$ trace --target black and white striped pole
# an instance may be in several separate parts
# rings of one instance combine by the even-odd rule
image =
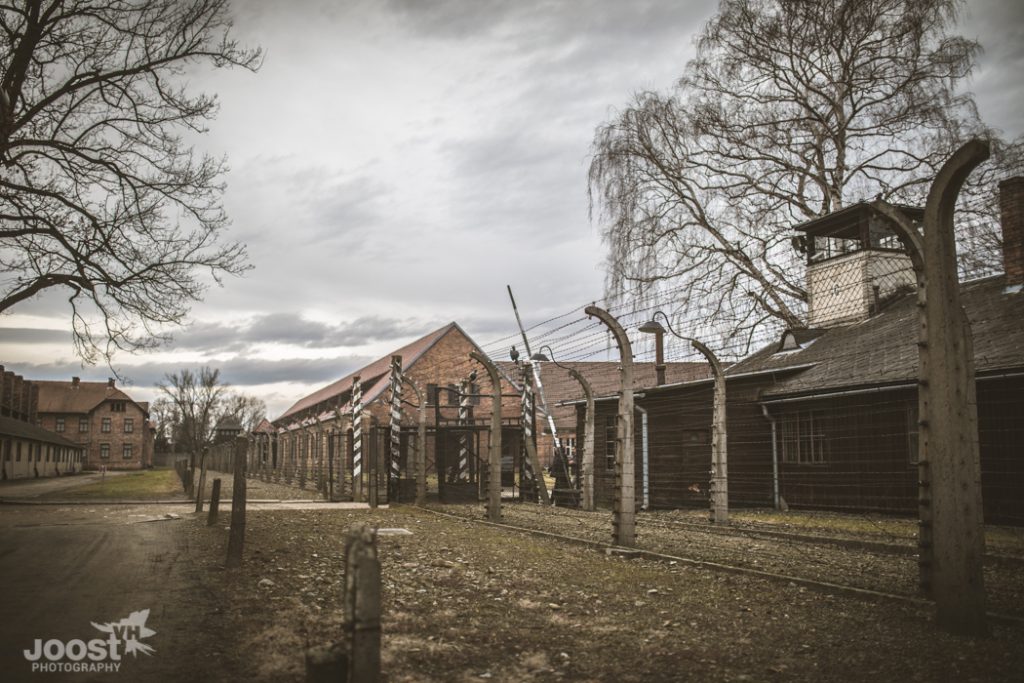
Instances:
[[[390,394],[390,472],[391,491],[397,500],[400,475],[400,444],[402,388],[402,357],[394,354],[391,359]]]
[[[459,387],[458,425],[463,428],[459,436],[459,460],[458,481],[469,481],[469,456],[468,431],[464,430],[468,426],[471,397],[470,391],[476,378],[476,372],[474,369],[467,379],[461,381]]]
[[[355,501],[361,501],[363,492],[362,481],[363,460],[362,455],[362,434],[363,410],[360,380],[360,376],[354,376],[351,397],[351,407],[353,438],[353,496]]]
[[[523,388],[521,397],[523,438],[525,444],[527,456],[524,462],[524,475],[535,488],[542,504],[549,505],[549,497],[539,461],[537,455],[534,439],[534,398],[532,380],[532,371],[524,364],[522,368],[522,376]]]

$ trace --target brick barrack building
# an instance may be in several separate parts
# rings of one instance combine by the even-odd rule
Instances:
[[[113,379],[103,382],[89,382],[74,376],[70,382],[50,381],[35,381],[39,389],[38,408],[39,423],[44,428],[84,447],[85,451],[84,470],[98,470],[103,465],[108,469],[141,469],[152,465],[154,441],[154,431],[149,421],[148,403],[138,402],[116,387]]]

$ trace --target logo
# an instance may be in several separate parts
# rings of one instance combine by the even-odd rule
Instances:
[[[146,625],[150,609],[133,612],[119,621],[101,624],[90,621],[92,626],[102,633],[106,634],[105,638],[96,638],[88,640],[74,639],[66,642],[56,639],[35,639],[33,647],[23,651],[24,657],[32,664],[32,672],[80,672],[95,673],[120,671],[122,657],[130,654],[136,659],[139,653],[151,656],[155,649],[140,641],[157,633]]]

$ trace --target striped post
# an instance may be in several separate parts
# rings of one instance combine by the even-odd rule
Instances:
[[[459,388],[459,396],[458,423],[460,427],[464,427],[468,424],[470,400],[469,393],[469,389],[471,385],[471,378],[460,381]],[[459,435],[459,460],[458,481],[469,481],[469,461],[468,432],[462,430]]]
[[[390,383],[391,397],[390,406],[390,478],[393,483],[397,493],[397,483],[400,477],[400,445],[402,386],[402,356],[396,355],[392,357]]]
[[[353,493],[358,501],[362,492],[362,484],[361,479],[363,466],[362,453],[362,433],[363,409],[360,382],[360,377],[353,377],[353,385],[351,395],[352,426],[353,432]]]
[[[523,391],[521,397],[521,407],[522,411],[521,420],[524,444],[533,444],[533,425],[534,405],[533,390],[530,373],[525,363],[522,370]],[[530,457],[526,457],[523,461],[523,473],[531,485],[535,482],[536,478]]]

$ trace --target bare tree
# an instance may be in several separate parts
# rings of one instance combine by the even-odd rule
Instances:
[[[266,403],[258,397],[240,393],[231,392],[225,396],[219,409],[219,419],[229,415],[237,419],[243,430],[251,433],[255,428],[266,416]]]
[[[217,414],[226,389],[219,379],[219,370],[204,367],[197,374],[185,368],[178,373],[165,375],[165,383],[157,385],[160,389],[175,406],[180,416],[181,422],[179,437],[189,454],[189,482],[195,473],[197,459],[212,442],[214,434],[214,419]]]
[[[642,92],[630,106],[596,131],[589,177],[592,210],[603,224],[603,236],[609,248],[608,287],[611,296],[672,285],[687,292],[678,314],[734,338],[726,346],[742,354],[759,328],[803,325],[806,299],[802,263],[791,242],[793,226],[860,200],[918,201],[937,168],[966,136],[986,133],[969,94],[958,94],[957,85],[971,73],[979,44],[947,33],[960,2],[951,0],[723,0],[719,15],[706,26],[698,41],[698,52],[671,93]],[[984,243],[993,231],[975,236]]]
[[[165,339],[167,326],[180,324],[206,287],[204,273],[218,282],[223,274],[238,274],[247,268],[244,246],[223,241],[227,220],[221,205],[225,160],[198,155],[182,139],[184,133],[201,133],[218,108],[215,97],[187,92],[185,74],[197,66],[259,68],[261,51],[240,47],[231,37],[227,0],[29,0],[0,6],[0,269],[0,313],[46,291],[61,289],[68,293],[77,354],[90,363],[117,350],[152,347]]]

